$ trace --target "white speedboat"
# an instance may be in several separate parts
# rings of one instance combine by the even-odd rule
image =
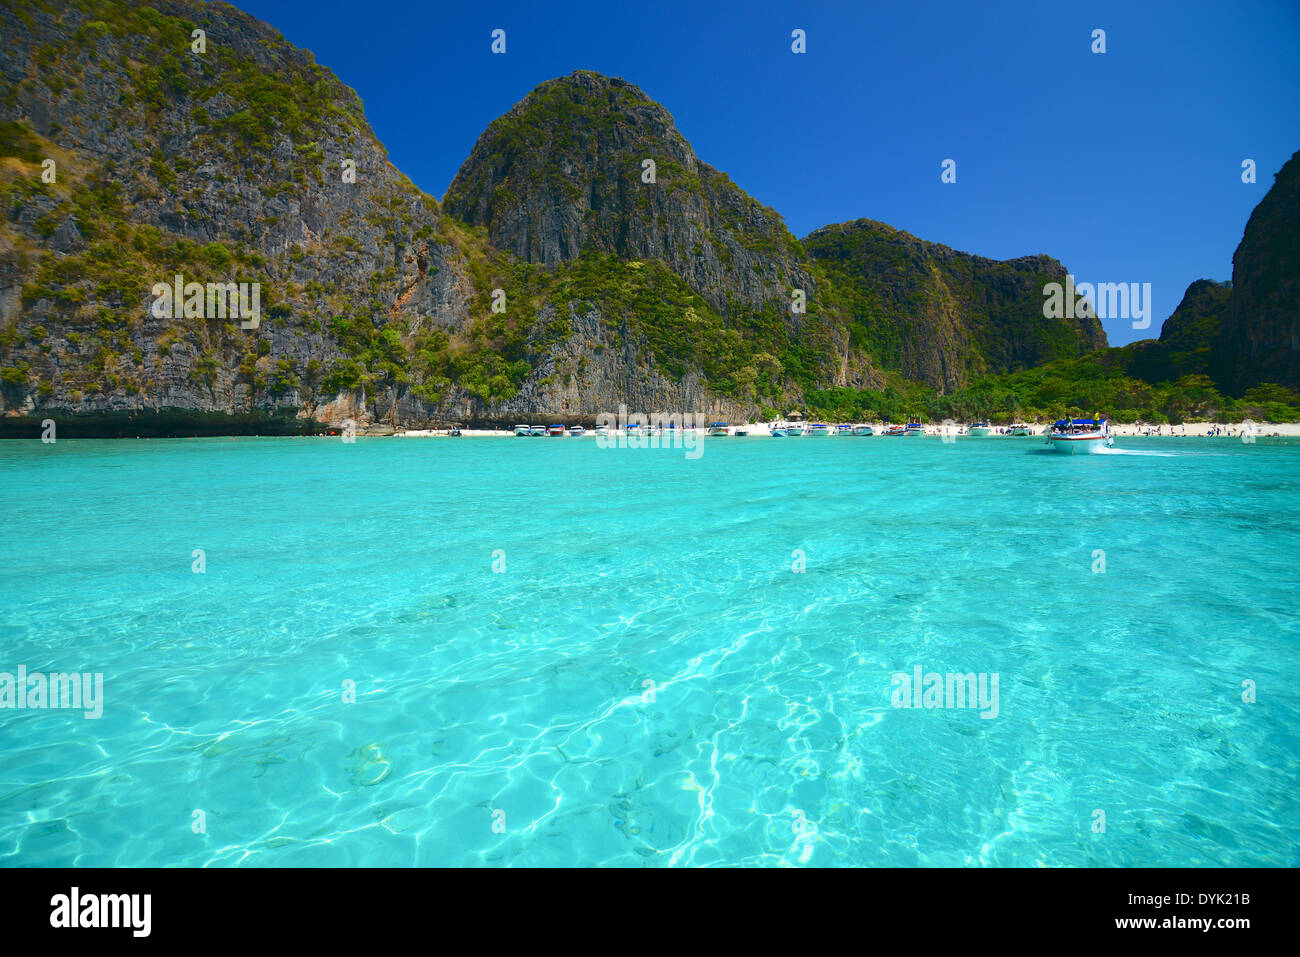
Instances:
[[[569,432],[570,436],[580,437],[585,435],[585,430],[581,425],[577,425],[570,427]]]
[[[1006,434],[1010,436],[1022,437],[1032,435],[1032,430],[1027,424],[1019,423],[1015,423],[1009,427]]]
[[[987,421],[978,421],[970,425],[966,431],[966,435],[980,437],[989,435],[991,430],[991,424]]]
[[[1047,442],[1055,451],[1073,455],[1096,453],[1113,446],[1113,439],[1109,433],[1109,425],[1107,420],[1101,420],[1076,418],[1058,421],[1051,426]]]
[[[826,424],[820,423],[811,423],[808,428],[808,436],[829,436],[830,430]]]
[[[909,422],[905,427],[902,434],[907,437],[917,437],[924,436],[924,428],[919,422]]]
[[[726,436],[729,434],[728,429],[728,423],[722,422],[709,423],[706,432],[706,436]]]
[[[785,426],[773,425],[770,430],[770,435],[773,437],[786,437],[788,434],[788,427]]]
[[[526,424],[519,424],[514,427],[514,436],[526,436],[530,435],[530,426]]]
[[[874,430],[872,426],[863,424],[853,426],[850,433],[854,436],[874,436]]]
[[[546,427],[539,425],[531,426],[528,434],[531,436],[547,436],[547,431]]]
[[[798,437],[804,435],[804,428],[800,425],[789,425],[786,430],[786,434],[791,437]]]

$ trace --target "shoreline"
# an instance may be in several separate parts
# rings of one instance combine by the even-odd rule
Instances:
[[[1117,423],[1111,426],[1111,433],[1114,437],[1209,438],[1229,438],[1240,440],[1244,423],[1218,424],[1207,422],[1157,426],[1138,423]],[[1260,437],[1300,437],[1300,423],[1255,423],[1255,434]],[[419,438],[450,437],[447,429],[416,429],[385,433],[396,438]],[[771,438],[772,423],[743,423],[731,425],[731,429],[739,428],[748,431],[748,437]],[[513,430],[471,429],[461,428],[461,437],[516,437]],[[1034,432],[1029,436],[1011,436],[994,433],[980,437],[961,435],[957,438],[1034,438],[1044,436],[1049,428],[1045,425],[1033,425]],[[923,428],[925,437],[942,437],[942,426],[927,425]],[[882,437],[884,423],[870,423],[876,430],[876,436],[851,436],[855,438]],[[700,438],[706,438],[704,429],[685,429],[682,434],[691,433]],[[625,430],[611,429],[610,437],[622,437],[626,435]],[[596,438],[596,432],[589,428],[581,438]],[[662,434],[658,438],[673,438]],[[809,438],[806,432],[801,438]],[[358,436],[367,434],[359,431]]]
[[[286,436],[309,437],[340,437],[340,427],[304,417],[251,413],[241,414],[153,413],[118,417],[110,413],[87,417],[0,417],[0,439],[42,439],[46,433],[46,423],[53,419],[59,439],[162,439],[169,438]],[[1117,438],[1149,437],[1198,438],[1214,437],[1241,439],[1243,422],[1223,424],[1203,422],[1156,426],[1143,423],[1112,423],[1111,434]],[[356,428],[359,437],[448,438],[449,427],[414,429],[394,428],[382,422]],[[1300,423],[1255,422],[1256,437],[1300,437]],[[737,429],[746,430],[749,437],[770,438],[773,422],[731,423],[728,438]],[[460,428],[462,437],[516,437],[512,428]],[[942,437],[943,425],[924,424],[923,436],[933,438]],[[1019,439],[1045,436],[1048,426],[1035,423],[1032,434]],[[679,430],[679,434],[706,438],[705,428]],[[957,438],[1013,438],[996,432],[980,437],[961,435]],[[871,422],[876,436],[880,438],[887,423]],[[626,437],[626,430],[610,429],[610,437]],[[597,437],[594,427],[586,429],[584,438]],[[673,438],[671,431],[660,435],[660,440]],[[828,423],[833,438],[836,423]],[[648,432],[642,431],[643,438],[651,438]]]

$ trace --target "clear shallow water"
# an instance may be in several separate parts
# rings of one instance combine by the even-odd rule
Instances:
[[[694,462],[677,450],[600,450],[593,439],[254,439],[0,442],[0,671],[102,671],[106,703],[99,721],[66,711],[0,710],[0,863],[7,865],[1291,865],[1300,864],[1300,617],[1296,608],[1300,520],[1300,441],[1119,439],[1129,454],[1065,458],[1029,439],[709,439]],[[987,721],[975,710],[894,709],[890,677],[920,664],[926,671],[999,673],[999,716]],[[1241,702],[1242,680],[1257,682],[1258,703]],[[193,549],[206,550],[206,575],[191,572]],[[206,834],[191,832],[193,810],[206,812]],[[344,680],[356,681],[357,703],[341,701]],[[1092,833],[1094,810],[1106,812],[1106,833]],[[1093,574],[1094,550],[1105,550],[1106,573]],[[492,573],[495,549],[505,551],[505,573]]]

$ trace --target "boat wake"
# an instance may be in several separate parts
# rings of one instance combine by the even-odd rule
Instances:
[[[1098,449],[1094,450],[1093,454],[1104,455],[1120,455],[1154,457],[1175,457],[1180,453],[1167,451],[1125,449],[1110,447],[1103,447]]]

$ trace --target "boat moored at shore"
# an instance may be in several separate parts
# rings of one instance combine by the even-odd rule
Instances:
[[[728,423],[722,422],[709,423],[706,432],[706,436],[725,436],[729,434],[728,429]]]
[[[969,436],[980,437],[989,436],[991,429],[991,425],[986,419],[972,423],[965,433]]]
[[[514,435],[518,437],[521,436],[528,436],[530,433],[530,426],[526,424],[519,424],[514,427]]]

